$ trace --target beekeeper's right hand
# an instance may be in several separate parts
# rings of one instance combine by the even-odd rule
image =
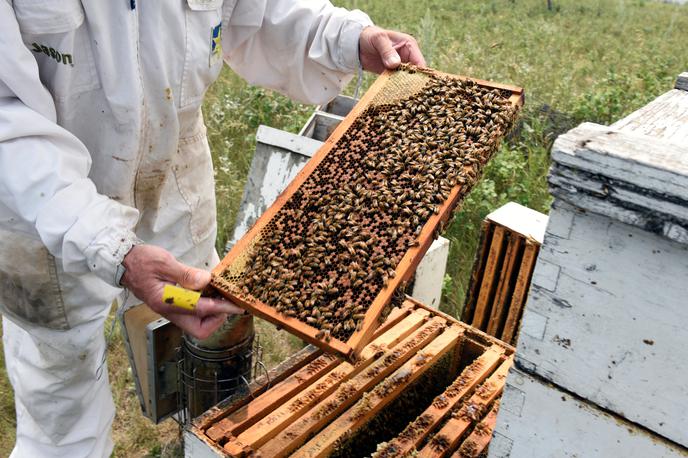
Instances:
[[[201,297],[192,312],[167,304],[163,300],[163,289],[166,284],[178,284],[186,289],[203,290],[210,283],[211,276],[209,272],[182,264],[169,252],[159,247],[151,245],[137,245],[132,248],[125,257],[122,263],[126,270],[121,280],[121,284],[126,287],[153,310],[166,318],[192,336],[199,339],[205,339],[220,327],[229,314],[240,314],[245,313],[242,309],[225,300]]]

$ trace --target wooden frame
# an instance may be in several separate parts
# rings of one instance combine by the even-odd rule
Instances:
[[[386,444],[383,448],[378,450],[378,455],[385,457],[389,451],[396,456],[410,456],[426,439],[431,432],[436,429],[448,418],[455,407],[460,406],[466,395],[470,393],[489,376],[504,359],[504,349],[496,345],[490,347],[471,364],[465,368],[456,380],[420,415],[404,429],[400,435]]]
[[[409,281],[423,256],[439,233],[439,228],[444,227],[458,203],[464,186],[458,185],[452,189],[448,198],[440,207],[438,214],[431,215],[418,236],[418,245],[407,250],[395,269],[396,274],[377,295],[366,312],[360,330],[355,331],[346,342],[333,338],[328,341],[319,338],[319,330],[295,318],[278,313],[274,308],[257,300],[248,299],[220,276],[237,258],[249,249],[253,241],[269,223],[328,155],[335,145],[380,92],[394,72],[386,71],[379,77],[318,151],[271,206],[212,272],[211,286],[224,296],[254,314],[271,322],[304,340],[328,351],[335,352],[353,360],[370,341],[379,323],[379,319],[384,309],[389,304],[395,290]],[[523,90],[517,87],[437,72],[427,71],[433,74],[442,75],[465,80],[470,79],[481,86],[509,91],[513,94],[509,100],[515,108],[523,104]]]
[[[426,445],[419,452],[418,456],[425,458],[442,458],[459,446],[461,439],[470,426],[478,422],[475,417],[487,411],[488,406],[502,394],[508,372],[513,363],[513,356],[503,362],[499,367],[476,391],[468,400],[461,404],[460,408],[442,427]]]
[[[352,365],[340,357],[314,352],[308,357],[301,357],[300,363],[289,365],[289,375],[273,374],[274,383],[270,389],[258,391],[241,402],[213,409],[196,420],[190,429],[197,438],[220,454],[242,457],[257,453],[267,456],[283,456],[304,451],[321,439],[330,444],[351,428],[358,429],[403,393],[405,389],[442,357],[455,349],[461,350],[452,357],[458,366],[459,354],[470,355],[472,362],[462,370],[457,367],[448,369],[450,374],[459,374],[455,392],[447,406],[438,408],[431,405],[425,412],[433,412],[433,422],[423,437],[447,421],[453,408],[462,404],[496,369],[501,363],[513,355],[513,348],[447,315],[407,297],[401,307],[394,309],[385,323],[379,327],[373,340],[365,348],[357,365]],[[414,375],[381,396],[374,394],[376,388],[390,380],[409,373]],[[358,402],[366,396],[371,398],[371,409],[351,419],[351,414],[361,408]],[[343,373],[337,381],[328,377],[333,371]],[[410,445],[417,448],[421,442],[420,438]]]
[[[350,432],[360,428],[389,404],[403,391],[428,370],[433,364],[454,347],[463,334],[461,327],[453,326],[424,348],[424,353],[428,359],[419,365],[414,358],[407,362],[385,380],[393,381],[398,380],[402,382],[393,384],[391,390],[383,395],[375,390],[371,392],[368,401],[360,401],[335,420],[291,456],[295,458],[302,457],[316,458],[326,457],[342,439],[348,437]],[[368,403],[365,410],[361,413],[361,407]]]
[[[461,320],[481,330],[510,344],[515,344],[522,315],[540,246],[542,244],[547,217],[540,213],[512,202],[507,204],[488,215],[482,223],[480,241],[476,255]]]
[[[454,458],[479,457],[487,448],[492,437],[492,433],[496,423],[500,401],[496,400],[486,416],[474,429],[468,437],[451,457]]]

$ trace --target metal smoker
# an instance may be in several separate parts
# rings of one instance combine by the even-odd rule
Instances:
[[[133,372],[137,393],[144,415],[157,424],[170,416],[182,425],[186,425],[194,418],[227,397],[246,390],[255,370],[264,367],[260,361],[260,348],[254,338],[255,334],[252,315],[230,316],[220,329],[207,339],[199,340],[182,333],[180,329],[142,304],[124,311],[120,317],[125,336],[125,344]]]

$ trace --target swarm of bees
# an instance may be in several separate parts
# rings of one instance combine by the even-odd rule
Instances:
[[[261,239],[254,246],[247,269],[239,279],[227,277],[246,295],[258,299],[286,316],[293,317],[320,330],[317,337],[329,341],[332,337],[345,341],[360,328],[367,309],[379,293],[397,273],[395,269],[406,252],[419,244],[418,237],[429,218],[438,213],[453,189],[459,186],[461,196],[467,194],[513,122],[515,110],[508,100],[509,92],[480,86],[471,81],[431,74],[423,90],[398,102],[370,106],[363,111],[302,185],[272,219]],[[408,66],[405,71],[416,71]]]

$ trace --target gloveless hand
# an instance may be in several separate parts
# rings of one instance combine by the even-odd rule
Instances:
[[[189,311],[163,303],[163,289],[166,284],[178,284],[186,289],[201,290],[210,282],[211,276],[209,272],[191,267],[178,262],[172,254],[159,247],[151,245],[139,245],[132,248],[124,259],[123,264],[126,269],[121,281],[122,285],[126,287],[153,310],[171,321],[187,333],[198,339],[205,339],[220,327],[229,314],[243,314],[244,310],[224,300],[201,297],[193,311]]]
[[[386,69],[395,69],[402,63],[409,63],[423,67],[427,65],[416,41],[411,35],[403,33],[384,29],[374,26],[368,26],[362,30],[359,40],[359,56],[363,69],[380,74]]]

